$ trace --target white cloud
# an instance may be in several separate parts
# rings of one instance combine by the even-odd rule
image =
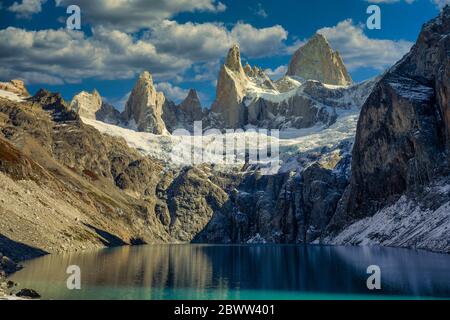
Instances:
[[[122,111],[125,109],[126,102],[128,101],[130,94],[131,96],[131,91],[129,91],[129,92],[122,96],[123,97],[116,98],[112,98],[102,97],[105,102],[115,107],[117,110]]]
[[[183,12],[223,12],[227,7],[222,3],[216,0],[198,0],[194,1],[190,0],[94,0],[56,0],[57,6],[68,6],[74,4],[80,6],[83,17],[89,23],[94,26],[103,26],[124,31],[130,32],[152,27],[162,21]]]
[[[274,69],[267,68],[269,69],[264,70],[267,75],[272,79],[277,80],[284,76],[286,73],[288,69],[286,65],[282,65]]]
[[[417,0],[366,0],[367,2],[372,3],[377,3],[375,4],[384,3],[388,3],[386,4],[393,3],[401,2],[403,1],[409,4],[410,4]]]
[[[173,101],[177,103],[179,103],[186,98],[189,92],[189,90],[184,89],[180,87],[174,85],[168,82],[160,82],[155,85],[157,89],[158,90],[164,93],[166,97]]]
[[[140,37],[117,30],[111,30],[102,26],[92,27],[92,36],[86,36],[82,31],[71,31],[66,29],[33,31],[10,27],[0,31],[0,77],[7,80],[12,75],[23,78],[30,82],[39,81],[39,77],[33,76],[38,72],[46,76],[41,77],[42,83],[66,82],[70,83],[79,82],[86,78],[115,79],[125,79],[132,78],[143,70],[148,70],[160,81],[180,81],[185,71],[194,66],[198,65],[194,81],[212,81],[211,70],[216,67],[233,43],[240,43],[244,55],[248,57],[260,57],[284,53],[287,32],[280,26],[258,29],[248,24],[238,23],[229,29],[221,24],[208,23],[198,24],[190,23],[180,24],[173,21],[165,20]]]
[[[234,41],[240,44],[240,48],[245,55],[249,57],[258,57],[271,56],[284,53],[285,47],[284,41],[287,39],[288,33],[282,26],[278,25],[266,28],[258,29],[249,24],[239,23],[235,25],[231,31],[231,36]]]
[[[447,5],[450,5],[450,0],[432,0],[432,1],[436,6],[438,9],[442,9],[443,8]]]
[[[243,54],[249,57],[258,57],[275,55],[282,53],[285,47],[284,41],[287,39],[287,31],[279,25],[271,27],[258,29],[248,24],[242,23],[238,23],[229,30],[222,24],[216,23],[206,23],[198,24],[189,22],[183,24],[173,21],[166,20],[154,27],[145,35],[145,39],[155,45],[160,51],[184,57],[197,62],[204,62],[213,59],[218,59],[224,56],[229,48],[235,43],[239,43]]]
[[[392,3],[405,2],[409,4],[411,4],[417,1],[418,0],[365,0],[366,2],[378,4],[384,3],[388,4]],[[447,5],[450,5],[450,0],[428,0],[431,2],[435,4],[438,9],[441,9]]]
[[[22,78],[30,82],[40,81],[38,77],[32,76],[37,73],[42,74],[41,83],[46,83],[50,80],[61,79],[65,82],[72,83],[79,82],[83,79],[93,77],[103,79],[125,79],[134,77],[137,73],[147,69],[160,79],[172,78],[173,73],[181,73],[192,65],[189,60],[163,53],[159,53],[151,43],[136,39],[127,34],[117,31],[110,31],[103,28],[98,28],[93,31],[92,37],[87,37],[81,32],[64,29],[54,30],[31,31],[10,27],[0,31],[0,77],[4,79],[10,79],[12,75]]]
[[[366,36],[363,31],[363,27],[354,25],[352,20],[347,19],[330,28],[323,28],[318,31],[326,37],[334,49],[339,51],[347,67],[351,71],[363,67],[372,68],[382,70],[392,65],[399,60],[409,51],[413,44],[412,42],[401,40],[397,41],[380,39],[371,39]]]
[[[8,11],[13,12],[15,13],[18,18],[31,18],[32,15],[38,13],[42,11],[42,5],[47,1],[45,0],[22,0],[22,2],[21,3],[15,2],[9,7],[8,6]]]
[[[217,78],[220,68],[220,64],[218,59],[212,61],[204,63],[199,63],[194,65],[193,67],[194,77],[192,78],[187,79],[188,81],[195,82],[211,82],[215,86],[214,82],[218,79]]]
[[[304,40],[300,40],[298,39],[294,41],[294,43],[288,46],[286,46],[285,50],[286,54],[291,55],[292,55],[301,47],[306,43]]]

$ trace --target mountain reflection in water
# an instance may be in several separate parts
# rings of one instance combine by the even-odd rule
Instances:
[[[270,245],[239,246],[191,245],[149,245],[134,247],[122,247],[81,254],[51,255],[26,262],[23,269],[10,278],[24,287],[36,289],[46,299],[284,299],[366,297],[435,297],[450,298],[450,256],[421,251],[389,248]],[[366,281],[369,276],[366,272],[368,265],[378,265],[381,269],[382,290],[375,292],[367,290]],[[81,268],[82,290],[68,290],[66,286],[66,268],[72,264]]]

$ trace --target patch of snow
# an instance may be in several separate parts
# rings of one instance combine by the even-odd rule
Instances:
[[[360,220],[349,226],[335,237],[331,239],[325,239],[325,243],[337,245],[360,245],[364,246],[371,245],[393,246],[418,248],[446,252],[450,252],[450,202],[443,203],[437,210],[423,209],[414,201],[404,196],[394,204],[381,210],[373,216]]]
[[[5,98],[12,101],[19,102],[23,102],[24,100],[23,98],[16,94],[8,91],[2,90],[0,90],[0,97]]]
[[[201,157],[201,163],[222,164],[223,170],[240,167],[245,164],[245,155],[250,151],[259,150],[261,141],[265,141],[279,146],[280,159],[283,170],[297,167],[296,158],[312,152],[319,152],[324,148],[336,149],[343,141],[353,141],[355,136],[359,110],[348,110],[341,113],[337,121],[332,126],[317,125],[311,128],[303,129],[291,129],[280,131],[278,136],[269,130],[251,130],[221,134],[213,134],[202,137],[182,136],[163,136],[140,132],[90,119],[82,118],[83,122],[94,127],[102,133],[125,139],[128,145],[144,154],[174,165],[187,164],[186,156],[191,157],[191,149],[195,155]],[[234,141],[235,158],[224,160],[222,150],[225,142]]]
[[[410,100],[422,101],[426,101],[430,99],[430,98],[434,93],[434,89],[430,87],[425,86],[406,78],[402,78],[398,81],[391,81],[389,84],[401,97]]]

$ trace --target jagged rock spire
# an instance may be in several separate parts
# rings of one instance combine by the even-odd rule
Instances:
[[[242,102],[245,95],[245,90],[250,78],[245,73],[241,63],[240,50],[238,45],[233,45],[228,54],[224,64],[221,69],[218,81],[216,93],[216,99],[212,107],[212,111],[215,113],[221,114],[224,120],[224,125],[228,128],[238,128],[245,124],[245,114]]]
[[[337,51],[333,51],[324,35],[317,33],[303,46],[295,52],[289,65],[287,75],[290,76],[297,76],[309,80],[316,80],[326,84],[339,85],[350,85],[352,80],[338,52]]]
[[[124,120],[130,123],[133,121],[139,131],[148,132],[156,134],[164,134],[168,132],[162,119],[163,107],[165,101],[165,97],[163,93],[157,91],[154,85],[152,76],[148,71],[144,71],[140,76],[127,102],[123,115]]]
[[[231,47],[229,51],[226,59],[225,66],[229,68],[232,71],[238,73],[244,73],[244,71],[241,62],[240,50],[239,45],[236,44]]]
[[[96,113],[101,109],[102,105],[102,99],[98,91],[94,89],[92,93],[90,93],[83,91],[76,95],[72,100],[70,107],[81,117],[89,119],[96,120]]]
[[[188,122],[192,122],[192,126],[194,121],[198,121],[202,120],[203,115],[201,103],[196,90],[191,88],[188,94],[188,95],[179,106],[179,107],[185,114]]]

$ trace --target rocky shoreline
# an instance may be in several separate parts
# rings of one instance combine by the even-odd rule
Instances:
[[[15,283],[11,281],[7,281],[6,277],[13,273],[19,269],[20,269],[18,265],[9,258],[0,253],[0,299],[6,298],[11,296],[11,292],[14,287]]]
[[[0,252],[0,300],[16,300],[39,299],[41,296],[35,290],[26,288],[19,289],[19,284],[7,279],[7,277],[20,270],[22,266],[14,261],[10,258]]]

